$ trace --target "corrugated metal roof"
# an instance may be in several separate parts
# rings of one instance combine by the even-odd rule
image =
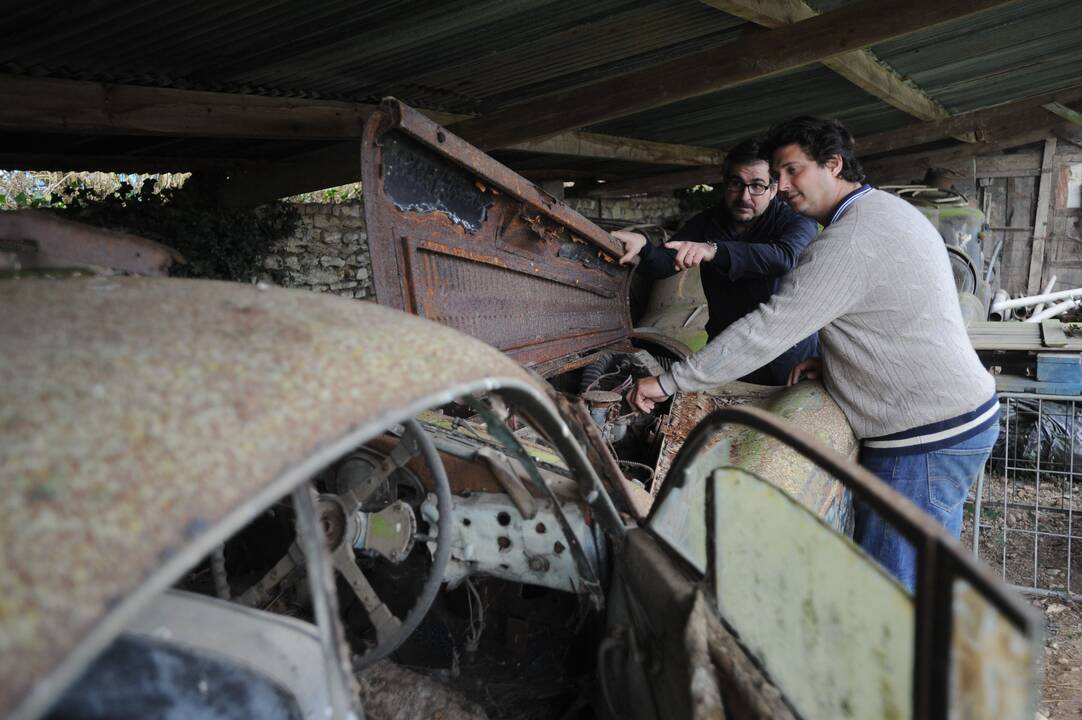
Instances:
[[[729,147],[745,137],[763,132],[775,123],[803,114],[839,117],[856,134],[868,134],[912,123],[912,118],[868,94],[822,66],[809,66],[782,75],[634,115],[591,128],[598,132],[670,142]]]
[[[1082,82],[1082,35],[1082,3],[1077,0],[1027,0],[978,15],[965,23],[953,23],[875,47],[874,51],[897,70],[912,79],[952,112],[962,112],[1001,103],[1011,99],[1054,91]]]
[[[1051,92],[1082,83],[1082,35],[1082,3],[1077,0],[1027,0],[1005,5],[964,20],[950,23],[870,48],[884,62],[914,82],[953,113],[969,111],[1035,95]],[[853,0],[810,0],[808,4],[825,13],[848,4]]]
[[[474,113],[494,104],[504,104],[566,86],[586,83],[730,41],[743,22],[698,3],[685,0],[602,0],[586,3],[551,0],[448,0],[425,7],[388,0],[360,3],[211,2],[131,3],[116,0],[76,6],[47,2],[7,20],[0,31],[0,67],[12,72],[155,86],[369,100],[392,94],[421,107]]]

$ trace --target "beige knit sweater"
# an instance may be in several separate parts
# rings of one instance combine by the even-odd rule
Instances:
[[[973,410],[994,395],[994,381],[976,356],[966,333],[946,249],[937,231],[918,210],[890,193],[874,190],[858,199],[805,249],[797,268],[785,278],[771,300],[737,321],[698,352],[659,378],[665,392],[704,390],[735,379],[770,361],[801,339],[819,330],[826,388],[842,408],[858,438],[875,437],[945,420]]]

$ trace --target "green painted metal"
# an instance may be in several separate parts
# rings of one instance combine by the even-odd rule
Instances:
[[[872,563],[849,539],[831,530],[825,523],[768,481],[737,468],[723,467],[707,477],[694,477],[695,484],[713,483],[716,555],[716,603],[721,616],[763,666],[802,718],[878,718],[897,720],[912,717],[915,612],[912,599],[898,583]]]
[[[852,531],[852,504],[850,494],[842,484],[821,468],[780,441],[753,430],[737,426],[728,426],[721,430],[717,439],[730,445],[730,463],[770,482],[831,526],[843,532]],[[843,456],[856,460],[859,445],[841,409],[819,382],[804,382],[790,388],[780,389],[776,393],[753,404],[787,420],[795,427],[809,433]]]

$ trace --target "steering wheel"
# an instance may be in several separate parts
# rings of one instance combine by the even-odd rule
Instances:
[[[452,515],[452,498],[446,470],[430,437],[415,419],[406,421],[406,431],[388,460],[357,481],[340,483],[336,493],[321,493],[317,500],[320,521],[335,570],[341,575],[364,608],[376,632],[376,645],[354,661],[354,669],[359,670],[369,666],[393,652],[411,635],[431,607],[444,577],[449,559]],[[395,470],[416,454],[419,449],[434,483],[439,517],[436,528],[436,547],[427,577],[414,606],[400,619],[395,616],[375,591],[357,564],[354,554],[355,547],[383,556],[395,563],[404,559],[413,546],[417,536],[415,512],[404,501],[396,500],[377,512],[367,512],[361,508]],[[305,564],[299,543],[295,540],[285,555],[255,584],[237,599],[244,605],[262,606],[281,582]]]

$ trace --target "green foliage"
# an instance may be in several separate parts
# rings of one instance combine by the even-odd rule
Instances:
[[[285,202],[300,203],[339,204],[359,200],[362,196],[362,183],[354,182],[321,190],[299,194],[285,199]]]
[[[104,193],[77,179],[60,192],[63,201],[51,205],[67,218],[92,225],[127,231],[159,242],[179,251],[188,262],[173,268],[172,275],[250,282],[264,273],[263,262],[279,243],[295,231],[299,218],[298,210],[290,204],[278,202],[251,209],[223,208],[207,201],[191,186],[159,189],[155,178],[147,178],[137,188],[123,180],[116,190]]]
[[[0,170],[0,210],[10,210],[24,208],[60,208],[66,205],[71,189],[77,187],[88,187],[103,197],[118,190],[122,182],[132,185],[140,184],[148,178],[155,179],[157,191],[181,187],[191,176],[187,173],[167,173],[147,175],[100,172],[68,172]]]

